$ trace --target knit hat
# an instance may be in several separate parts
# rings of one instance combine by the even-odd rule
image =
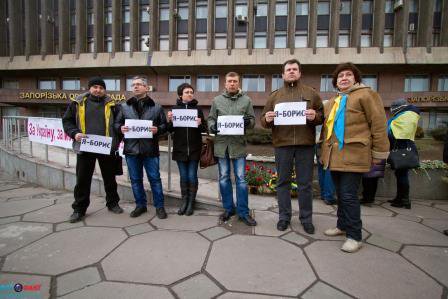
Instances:
[[[408,105],[408,103],[405,99],[401,98],[392,102],[390,109],[391,113],[395,114],[396,113]]]
[[[99,85],[103,87],[105,89],[106,89],[106,85],[104,81],[101,77],[94,77],[90,79],[88,83],[88,88],[89,88],[95,85]]]

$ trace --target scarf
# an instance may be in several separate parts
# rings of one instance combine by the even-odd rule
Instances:
[[[335,99],[335,103],[333,106],[326,123],[327,130],[328,134],[326,140],[330,139],[330,138],[334,129],[335,135],[339,143],[339,150],[342,150],[344,144],[345,122],[345,113],[347,97],[347,94],[341,94]]]

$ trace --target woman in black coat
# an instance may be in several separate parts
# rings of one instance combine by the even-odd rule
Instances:
[[[202,144],[202,138],[201,133],[206,131],[207,128],[202,109],[197,106],[198,101],[193,99],[194,93],[193,87],[189,83],[184,83],[177,87],[178,98],[171,110],[180,109],[192,109],[197,110],[197,115],[196,120],[197,127],[182,127],[173,125],[173,112],[169,111],[167,116],[168,120],[168,131],[172,134],[173,140],[173,146],[172,159],[176,161],[179,169],[182,204],[178,211],[178,215],[192,215],[194,210],[194,204],[198,188],[198,179],[197,174]]]

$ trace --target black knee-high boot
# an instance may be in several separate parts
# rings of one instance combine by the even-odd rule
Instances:
[[[195,200],[196,198],[198,187],[198,183],[189,183],[188,185],[189,189],[188,187],[189,193],[188,191],[189,197],[188,206],[186,212],[184,213],[188,216],[192,215],[194,211]]]
[[[182,202],[180,207],[178,211],[178,215],[184,215],[186,212],[189,202],[189,192],[188,183],[184,181],[182,181],[180,182],[181,192],[181,200]]]

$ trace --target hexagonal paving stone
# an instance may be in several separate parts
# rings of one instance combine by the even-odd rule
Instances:
[[[32,221],[52,223],[57,223],[67,221],[73,212],[73,210],[70,203],[62,203],[60,204],[56,204],[24,215],[23,220],[28,221]],[[87,217],[105,206],[95,203],[89,205],[87,212]]]
[[[129,214],[134,209],[124,209],[126,205],[122,205],[125,212],[120,214],[115,214],[111,212],[106,208],[100,210],[85,218],[85,221],[88,226],[98,226],[121,227],[125,227],[143,223],[148,222],[151,217],[154,217],[156,211],[152,208],[149,208],[147,213],[145,213],[140,216],[135,218],[131,218]]]
[[[39,187],[22,187],[17,189],[4,191],[0,192],[0,198],[9,198],[7,199],[16,198],[26,199],[38,194],[42,194],[51,193],[53,192],[51,190]]]
[[[440,209],[444,211],[448,212],[448,204],[437,204],[433,206],[435,207],[434,208]]]
[[[255,234],[257,235],[274,236],[279,236],[284,234],[289,231],[290,231],[290,227],[285,231],[281,231],[277,230],[276,226],[278,221],[278,214],[272,212],[266,211],[255,211],[255,217],[258,223],[256,227],[255,228]]]
[[[192,298],[190,299],[203,298],[211,298],[221,293],[223,291],[209,278],[203,274],[199,274],[184,281],[178,284],[173,287],[174,292],[179,296],[179,298],[185,299]]]
[[[211,216],[194,216],[196,215],[188,216],[184,216],[174,215],[170,214],[167,219],[162,219],[154,218],[150,223],[158,228],[163,229],[177,230],[194,231],[198,231],[206,229],[217,225],[217,217]]]
[[[448,217],[448,212],[439,209],[426,206],[418,204],[414,204],[411,209],[406,209],[391,207],[390,204],[386,204],[382,206],[384,206],[389,209],[394,211],[395,212],[400,214],[413,216],[425,219],[447,219]],[[411,202],[412,204],[412,199]]]
[[[303,245],[309,242],[309,240],[303,237],[295,232],[290,232],[285,235],[281,237],[283,239],[295,244],[299,245]]]
[[[108,280],[114,280],[147,283],[163,284],[168,285],[176,281],[200,271],[205,259],[209,245],[209,241],[195,233],[187,232],[161,231],[151,232],[131,237],[101,262],[106,276]]]
[[[0,256],[5,255],[15,250],[40,238],[51,233],[52,231],[52,225],[48,224],[15,222],[15,223],[8,224],[0,226]]]
[[[321,279],[356,297],[363,298],[407,298],[440,298],[443,290],[441,286],[431,279],[425,274],[398,255],[376,247],[364,244],[362,249],[358,252],[354,254],[348,254],[341,251],[339,242],[317,241],[306,247],[305,250],[320,278]]]
[[[448,265],[448,248],[423,247],[411,246],[407,246],[402,250],[402,255],[410,260],[419,267],[421,268],[435,278],[440,282],[446,286],[448,286],[448,277],[447,273]]]
[[[0,278],[0,283],[2,286],[11,284],[12,285],[19,283],[25,286],[41,288],[39,291],[22,291],[20,294],[15,292],[11,287],[11,291],[4,290],[0,290],[0,298],[50,298],[50,283],[51,279],[50,277],[35,275],[27,275],[15,274],[1,273]]]
[[[268,237],[233,235],[224,239],[214,242],[206,268],[208,272],[229,290],[236,291],[281,295],[296,296],[311,284],[316,279],[311,268],[303,254],[302,250],[291,244],[279,239]]]
[[[398,219],[395,217],[387,217],[367,216],[363,218],[363,224],[366,230],[367,230],[373,234],[378,234],[388,239],[396,241],[403,244],[411,244],[444,246],[448,246],[448,238],[444,237],[439,233],[427,227],[415,222]]]
[[[65,296],[58,297],[62,299],[95,298],[100,298],[117,299],[130,298],[134,299],[154,298],[161,299],[170,298],[174,298],[167,289],[162,287],[142,285],[126,283],[106,282],[102,282],[95,285],[87,287],[83,289],[69,294]]]
[[[0,218],[0,224],[6,224],[19,221],[20,220],[20,216],[14,216],[10,217]]]
[[[438,231],[443,233],[444,230],[448,229],[448,219],[443,220],[433,219],[426,219],[422,221],[422,225],[423,224],[432,228]]]
[[[113,228],[101,228],[83,227],[51,234],[36,242],[23,248],[8,256],[5,261],[2,270],[7,271],[55,275],[98,262],[102,258],[126,238],[126,234],[122,230]]]
[[[214,227],[200,232],[201,235],[212,241],[219,239],[226,236],[231,235],[231,232],[225,228],[223,227]]]
[[[301,298],[306,299],[322,299],[326,298],[331,299],[347,299],[351,298],[351,297],[332,287],[326,284],[321,282],[318,282],[314,285],[301,296]]]
[[[52,205],[55,201],[48,199],[43,199],[39,200],[25,200],[6,202],[0,202],[0,217],[5,217],[19,215]]]
[[[393,214],[394,213],[386,209],[381,206],[375,205],[373,205],[370,207],[362,205],[361,206],[361,216],[392,216]]]
[[[87,268],[81,269],[77,271],[71,272],[67,274],[57,277],[57,295],[60,296],[86,287],[97,283],[101,281],[101,278],[97,268],[93,267],[89,267]]]

